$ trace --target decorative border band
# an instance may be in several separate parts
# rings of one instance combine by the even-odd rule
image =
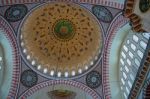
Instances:
[[[125,8],[124,7],[124,4],[123,3],[113,2],[115,1],[103,0],[58,0],[61,1],[69,1],[81,3],[87,3],[94,4],[103,5],[116,8],[121,9]],[[58,1],[56,0],[1,0],[0,3],[0,5],[10,5],[15,4],[30,3],[40,2],[53,1]]]
[[[131,90],[129,96],[130,99],[134,99],[137,98],[140,92],[140,90],[142,87],[147,75],[148,75],[148,74],[150,70],[150,65],[149,67],[150,63],[150,45],[149,44],[150,40],[149,38],[148,44],[146,50],[144,54],[145,54],[141,62],[142,62],[140,67],[137,73],[136,78],[133,85]]]
[[[48,80],[50,81],[43,82],[39,84],[38,84],[31,88],[21,95],[20,99],[25,99],[33,94],[39,90],[45,87],[51,86],[54,85],[62,84],[72,86],[80,89],[87,93],[91,96],[92,96],[92,99],[100,99],[100,98],[96,92],[90,88],[83,84],[75,81],[67,80]]]
[[[143,99],[149,98],[145,96],[147,95],[145,94],[150,94],[150,92],[147,90],[150,90],[150,89],[146,88],[150,85],[150,77],[145,83],[143,89],[143,94],[142,92],[143,96]]]
[[[9,23],[6,22],[4,18],[0,16],[0,28],[4,30],[6,33],[4,34],[8,39],[11,45],[13,52],[12,51],[13,55],[12,54],[13,58],[13,72],[12,76],[11,87],[9,91],[9,93],[7,99],[12,99],[12,98],[14,99],[16,97],[18,90],[20,79],[19,81],[20,75],[20,71],[21,61],[20,63],[21,59],[19,56],[19,50],[17,44],[16,38],[13,32],[13,30],[9,24]]]
[[[126,24],[127,24],[128,20],[124,17],[123,18],[122,13],[120,13],[120,15],[119,13],[117,17],[116,15],[116,17],[112,22],[108,30],[108,38],[107,36],[104,46],[105,44],[104,49],[105,49],[104,52],[103,59],[102,76],[103,74],[102,78],[103,86],[103,91],[105,99],[111,99],[110,85],[109,82],[109,58],[111,46],[114,38],[119,28]]]

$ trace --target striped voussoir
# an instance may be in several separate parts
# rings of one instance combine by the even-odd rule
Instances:
[[[16,97],[19,85],[19,80],[21,62],[20,62],[21,60],[19,56],[19,50],[17,46],[17,43],[15,39],[16,39],[14,34],[13,31],[13,30],[10,26],[5,19],[0,16],[0,28],[4,30],[5,32],[5,34],[9,41],[11,45],[13,52],[12,51],[13,55],[13,71],[11,85],[7,99],[17,98]]]
[[[119,15],[115,17],[115,18],[111,23],[111,25],[109,29],[108,30],[108,36],[106,42],[105,40],[105,45],[104,49],[105,49],[103,58],[102,73],[103,77],[102,75],[103,89],[104,89],[103,92],[104,94],[105,92],[104,97],[107,99],[111,99],[110,87],[109,76],[109,66],[108,62],[109,64],[109,60],[111,45],[116,34],[119,28],[123,26],[129,22],[128,19],[127,19],[120,14],[122,13],[118,14]]]
[[[119,9],[123,9],[124,7],[124,3],[120,3],[113,1],[99,0],[58,0],[61,1],[71,1],[79,3],[88,3],[92,4],[103,5],[116,8]],[[9,5],[16,4],[31,3],[41,2],[52,1],[58,1],[56,0],[1,0],[0,3],[0,5]]]
[[[132,28],[134,31],[139,33],[140,32],[144,32],[144,30],[142,28],[141,19],[138,15],[134,14],[133,10],[134,12],[134,5],[136,1],[137,0],[127,0],[127,3],[126,1],[125,7],[124,16],[130,19],[132,26]]]

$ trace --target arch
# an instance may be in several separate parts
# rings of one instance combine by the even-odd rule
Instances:
[[[75,81],[67,80],[48,80],[50,81],[46,81],[38,84],[32,87],[28,90],[23,93],[20,97],[20,99],[26,99],[27,98],[38,91],[42,89],[53,85],[53,86],[60,85],[66,85],[71,86],[77,88],[78,88],[83,91],[87,93],[88,95],[92,96],[92,99],[101,99],[101,98],[95,91],[83,84]]]
[[[101,5],[107,6],[119,9],[123,9],[124,7],[124,0],[119,1],[115,0],[117,1],[111,0],[58,0],[61,1],[70,1],[80,3],[87,3]],[[42,2],[51,1],[56,1],[54,0],[1,0],[0,3],[0,5],[10,5],[15,4],[30,3]]]
[[[19,81],[20,77],[21,61],[20,54],[19,56],[19,51],[17,43],[15,34],[13,30],[6,20],[1,16],[0,17],[0,29],[4,29],[2,30],[6,33],[4,35],[7,37],[11,45],[13,57],[13,65],[12,63],[13,67],[13,70],[11,83],[9,91],[7,98],[16,98],[18,90],[20,79]]]
[[[102,75],[103,89],[104,96],[106,99],[110,99],[111,97],[111,93],[110,91],[111,87],[110,87],[111,85],[109,79],[110,81],[110,71],[109,73],[110,66],[109,62],[110,56],[111,47],[114,39],[116,35],[118,30],[119,30],[119,28],[125,25],[126,23],[127,25],[128,20],[122,16],[122,13],[120,13],[120,15],[119,13],[117,17],[116,15],[116,17],[112,22],[108,30],[108,38],[107,36],[104,46],[105,44],[104,49],[105,49],[104,51],[103,60],[102,73],[103,77]],[[116,72],[112,70],[110,70],[113,72]],[[122,34],[117,34],[120,35]]]

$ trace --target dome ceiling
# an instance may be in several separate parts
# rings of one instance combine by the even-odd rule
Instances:
[[[32,99],[37,97],[42,94],[45,99],[51,98],[49,93],[57,90],[59,92],[64,95],[66,90],[69,92],[73,92],[76,96],[75,99],[101,99],[105,98],[110,99],[110,93],[108,77],[108,71],[107,62],[108,60],[106,51],[111,51],[107,44],[112,44],[110,39],[111,35],[115,35],[116,30],[118,29],[118,25],[122,24],[122,22],[127,21],[122,15],[122,11],[124,3],[118,0],[114,1],[92,0],[82,0],[78,1],[70,0],[70,2],[52,1],[54,2],[48,1],[35,2],[39,0],[25,0],[21,1],[15,0],[2,0],[0,3],[1,7],[0,8],[0,33],[4,33],[3,37],[0,34],[0,42],[1,48],[6,48],[3,55],[5,59],[3,60],[7,66],[3,68],[4,72],[10,72],[9,75],[3,76],[4,81],[7,81],[8,77],[12,77],[7,84],[0,85],[0,89],[4,89],[0,95],[4,99],[9,98],[20,99],[18,98]],[[4,40],[1,40],[1,36],[3,38],[6,38],[12,43],[8,44],[4,43]],[[15,64],[10,65],[9,61]],[[12,59],[7,58],[12,55]],[[11,47],[4,46],[9,44]],[[7,88],[5,87],[10,86]]]
[[[89,11],[82,7],[73,3],[56,2],[52,3],[48,3],[37,7],[28,14],[25,18],[21,26],[19,31],[21,40],[20,41],[22,45],[22,52],[24,49],[24,56],[29,60],[32,65],[36,65],[37,69],[42,68],[39,70],[43,70],[44,73],[49,73],[50,75],[49,76],[65,77],[78,75],[94,65],[99,58],[98,59],[100,52],[101,54],[102,42],[102,32],[99,25],[98,21]]]

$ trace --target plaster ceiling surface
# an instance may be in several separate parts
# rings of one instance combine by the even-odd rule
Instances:
[[[135,5],[133,9],[133,13],[137,14],[140,18],[141,19],[142,27],[144,30],[149,32],[150,30],[149,26],[150,22],[149,18],[150,14],[149,6],[150,2],[150,1],[142,2],[142,0],[137,0],[135,3]]]
[[[119,3],[124,4],[126,0],[110,0],[108,1],[118,2]]]
[[[5,86],[0,85],[0,89],[2,90],[2,94],[0,90],[0,97],[1,95],[3,99],[9,98],[8,99],[14,98],[12,99],[33,99],[37,97],[42,94],[45,99],[51,99],[47,93],[54,90],[68,90],[77,94],[75,99],[111,99],[110,87],[108,73],[109,73],[107,64],[108,58],[104,59],[110,49],[107,45],[112,43],[110,36],[115,34],[119,27],[120,26],[127,21],[122,15],[122,11],[124,3],[124,0],[107,1],[99,0],[101,1],[87,0],[52,1],[48,1],[28,0],[23,0],[24,2],[19,1],[15,0],[5,0],[7,1],[0,0],[0,13],[1,17],[0,20],[0,24],[6,26],[1,28],[0,38],[5,38],[1,36],[2,32],[6,37],[6,38],[10,38],[10,44],[13,50],[8,50],[11,48],[6,48],[3,53],[4,59],[4,63],[9,59],[6,53],[14,55],[12,60],[14,64],[12,64],[12,68],[8,69],[6,76],[0,75],[0,76],[4,77],[8,76],[11,77],[9,87],[4,90],[3,89]],[[0,39],[0,44],[3,49],[9,44],[5,44]],[[7,95],[5,92],[5,95],[3,91],[7,91]],[[5,68],[9,65],[5,64]],[[64,91],[61,92],[64,94]]]

